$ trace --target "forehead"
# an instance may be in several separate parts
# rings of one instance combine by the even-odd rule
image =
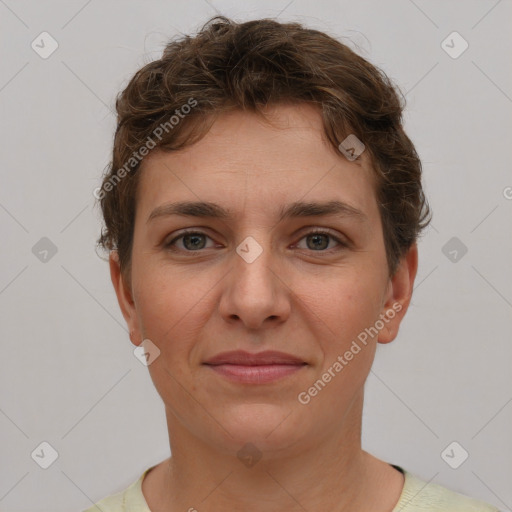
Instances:
[[[356,161],[351,162],[335,149],[325,136],[320,111],[311,105],[279,105],[266,109],[264,118],[254,113],[236,110],[219,116],[207,134],[198,142],[179,151],[169,152],[155,150],[143,161],[138,193],[138,209],[145,211],[166,202],[185,199],[193,201],[227,202],[237,210],[237,203],[245,211],[252,206],[262,214],[271,210],[282,211],[283,204],[301,201],[340,200],[362,211],[370,218],[376,211],[373,170],[364,152]]]

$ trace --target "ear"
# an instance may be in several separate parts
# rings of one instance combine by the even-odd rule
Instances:
[[[407,311],[411,300],[418,264],[418,254],[417,245],[415,242],[401,259],[397,270],[394,275],[390,278],[383,308],[380,317],[384,324],[384,328],[380,330],[378,337],[378,342],[383,344],[388,343],[394,340],[398,333],[399,327]]]
[[[125,281],[122,275],[117,251],[111,251],[109,257],[109,262],[111,279],[116,293],[118,302],[124,318],[129,329],[130,340],[134,345],[139,346],[143,339],[141,335],[137,314],[132,294],[131,288]]]

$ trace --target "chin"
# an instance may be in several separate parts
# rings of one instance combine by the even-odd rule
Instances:
[[[223,438],[223,442],[227,444],[226,448],[231,452],[236,452],[242,447],[249,443],[255,446],[262,451],[274,451],[283,450],[300,440],[303,422],[297,425],[296,416],[292,413],[292,408],[281,405],[258,403],[250,404],[246,403],[231,407],[222,417],[217,417],[219,421],[231,435],[231,437],[226,434]]]

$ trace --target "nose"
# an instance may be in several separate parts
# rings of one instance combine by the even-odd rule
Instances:
[[[286,321],[290,313],[290,290],[286,284],[286,276],[283,267],[286,263],[273,255],[269,243],[258,243],[253,237],[249,237],[237,247],[237,251],[233,251],[232,268],[223,281],[223,291],[219,306],[219,312],[228,323],[241,322],[247,329],[256,330],[279,325]]]

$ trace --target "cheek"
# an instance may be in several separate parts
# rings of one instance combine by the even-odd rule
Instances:
[[[374,325],[380,312],[380,297],[374,280],[354,278],[336,281],[332,279],[322,288],[309,288],[308,307],[310,311],[307,318],[320,320],[315,322],[315,326],[310,327],[311,335],[315,338],[322,359],[318,361],[318,366],[307,387],[302,389],[302,399],[308,401],[308,405],[301,405],[314,419],[332,415],[334,411],[346,411],[356,394],[362,387],[370,371],[375,355],[377,338],[370,328]]]
[[[151,340],[157,345],[168,364],[177,367],[183,367],[183,358],[188,358],[200,332],[211,316],[214,305],[211,304],[214,291],[215,280],[210,278],[203,280],[198,272],[192,279],[189,273],[181,273],[164,265],[154,266],[147,265],[146,267],[139,267],[141,270],[134,284],[134,293],[140,326],[143,336]]]
[[[134,276],[134,293],[137,307],[145,328],[161,333],[162,329],[168,329],[178,322],[189,310],[193,314],[193,306],[198,303],[204,293],[204,289],[196,278],[192,279],[164,264],[152,262],[148,257],[148,261],[142,261],[138,268],[138,272]]]
[[[325,330],[325,336],[319,337],[320,341],[325,340],[326,348],[335,345],[342,347],[360,332],[374,323],[380,311],[382,297],[382,291],[378,285],[378,280],[371,276],[371,272],[364,273],[356,268],[330,272],[328,276],[320,278],[316,275],[306,279],[303,274],[298,277],[294,292],[298,298],[297,307],[302,308],[304,313],[299,313],[316,325],[317,329]]]

